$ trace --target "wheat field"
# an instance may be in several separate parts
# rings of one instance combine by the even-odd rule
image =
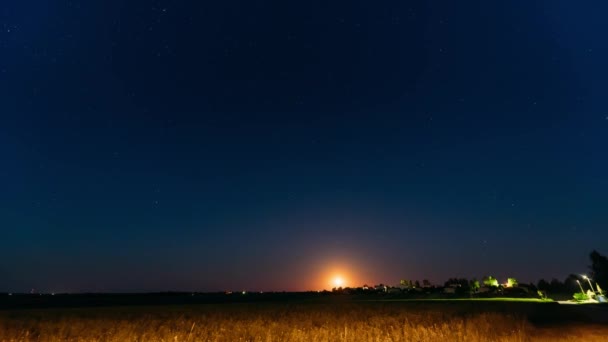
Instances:
[[[88,342],[132,342],[257,341],[261,342],[282,341],[302,342],[307,341],[414,341],[418,342],[437,341],[488,342],[543,341],[608,341],[608,327],[580,323],[572,324],[555,324],[543,327],[533,326],[525,317],[497,312],[481,312],[467,313],[437,305],[430,308],[424,308],[402,305],[345,303],[305,304],[233,304],[186,306],[144,307],[129,307],[69,309],[19,310],[0,312],[0,342],[57,342],[61,341]]]

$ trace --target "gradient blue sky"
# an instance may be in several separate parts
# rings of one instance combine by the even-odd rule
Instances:
[[[324,288],[333,274],[345,274],[350,284],[395,283],[404,278],[440,282],[449,277],[515,276],[523,282],[584,272],[592,248],[604,253],[608,236],[608,110],[606,106],[608,3],[597,1],[445,1],[303,1],[33,1],[6,2],[0,6],[0,234],[0,291],[38,291],[299,290]]]

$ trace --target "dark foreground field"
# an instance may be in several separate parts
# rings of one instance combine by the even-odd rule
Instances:
[[[44,300],[26,297],[0,301],[0,341],[104,341],[108,342],[139,341],[397,341],[608,341],[607,307],[560,305],[556,303],[515,302],[503,301],[385,301],[380,298],[360,298],[345,296],[308,296],[270,295],[263,297],[234,297],[233,301],[220,297],[210,297],[197,300],[185,297],[74,297]]]

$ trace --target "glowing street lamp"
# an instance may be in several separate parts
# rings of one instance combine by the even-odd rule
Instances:
[[[590,280],[591,279],[586,276],[587,275],[582,275],[583,279],[586,279],[588,282],[590,286],[591,290],[594,294],[595,295],[597,295]]]

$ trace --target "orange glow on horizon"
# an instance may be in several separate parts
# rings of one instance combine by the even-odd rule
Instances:
[[[332,285],[337,288],[343,287],[345,286],[345,282],[343,278],[340,276],[335,276],[332,281],[333,284]]]
[[[356,287],[361,286],[365,283],[362,279],[353,272],[354,268],[344,264],[334,264],[330,265],[325,265],[320,271],[313,284],[311,284],[313,289],[320,290],[331,290],[334,288]]]

